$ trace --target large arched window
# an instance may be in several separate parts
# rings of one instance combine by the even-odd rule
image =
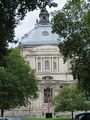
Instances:
[[[44,103],[48,103],[48,100],[50,102],[52,98],[52,88],[46,87],[48,88],[44,89]]]
[[[50,70],[50,66],[49,59],[47,56],[45,59],[45,71],[46,71]]]
[[[49,70],[49,61],[47,60],[45,60],[45,70]]]

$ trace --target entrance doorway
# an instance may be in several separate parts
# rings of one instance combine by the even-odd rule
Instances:
[[[52,118],[52,113],[46,113],[46,118]]]

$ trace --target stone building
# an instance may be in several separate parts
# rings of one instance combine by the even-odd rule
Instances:
[[[38,85],[39,91],[39,98],[31,102],[31,106],[29,106],[31,116],[32,115],[44,115],[48,112],[54,113],[52,104],[51,103],[52,98],[56,95],[57,95],[58,91],[67,85],[72,85],[75,83],[71,74],[70,69],[69,71],[70,65],[68,60],[64,65],[62,54],[61,56],[58,46],[59,42],[60,39],[58,35],[51,32],[52,30],[51,24],[49,20],[49,14],[45,7],[44,9],[41,9],[41,11],[39,15],[39,20],[36,20],[35,28],[33,29],[23,36],[19,45],[19,47],[21,50],[23,57],[29,62],[32,69],[35,69],[37,78],[39,79]]]

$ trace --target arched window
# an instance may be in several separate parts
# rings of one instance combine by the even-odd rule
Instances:
[[[49,59],[47,56],[45,59],[45,71],[46,71],[50,70],[50,66]]]
[[[47,17],[43,16],[43,20],[46,20],[46,18]]]
[[[44,103],[48,103],[48,100],[50,102],[52,98],[52,88],[46,87],[48,88],[44,89]]]

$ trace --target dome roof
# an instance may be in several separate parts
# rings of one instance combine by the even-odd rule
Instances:
[[[59,38],[57,34],[53,34],[51,31],[51,26],[50,25],[46,26],[48,25],[40,25],[42,26],[38,26],[36,27],[28,33],[23,36],[25,37],[22,37],[21,42],[22,45],[25,46],[23,45],[29,46],[33,46],[31,45],[35,46],[33,45],[37,46],[36,45],[51,44],[58,44],[59,41],[58,40]]]
[[[37,20],[37,23],[34,29],[30,31],[21,38],[20,46],[27,47],[31,47],[41,45],[48,45],[46,44],[50,45],[48,44],[53,45],[58,45],[59,41],[58,38],[59,40],[59,36],[56,34],[51,32],[52,30],[51,23],[50,25],[49,19],[49,15],[47,11],[46,10],[42,10],[44,11],[41,11],[40,16],[39,14],[40,19],[39,23]]]

